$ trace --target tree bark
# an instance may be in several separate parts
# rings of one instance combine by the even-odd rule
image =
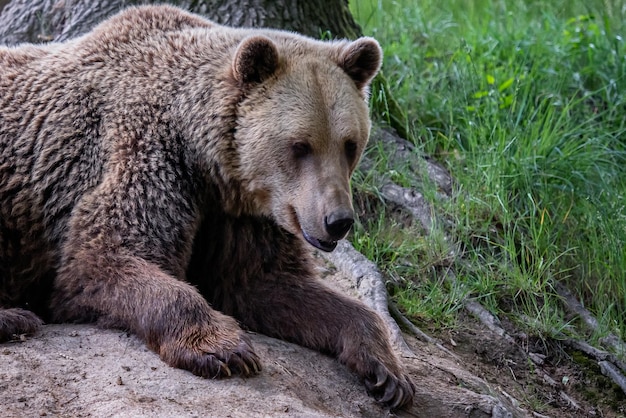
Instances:
[[[204,15],[218,23],[232,26],[277,28],[294,31],[316,38],[355,38],[361,35],[361,29],[355,22],[349,10],[347,0],[173,0],[172,3],[190,11]],[[13,45],[25,42],[38,43],[49,41],[62,41],[85,33],[97,24],[109,16],[128,6],[153,3],[145,0],[16,0],[10,1],[0,0],[0,42],[9,45]]]
[[[208,16],[219,23],[233,26],[256,27],[269,27],[295,31],[316,38],[326,37],[335,38],[355,38],[361,35],[361,30],[354,20],[349,10],[347,0],[200,0],[198,1],[179,1],[180,5],[193,11]]]

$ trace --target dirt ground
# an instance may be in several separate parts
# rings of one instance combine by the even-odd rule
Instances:
[[[622,390],[601,374],[599,366],[580,353],[566,350],[553,343],[529,339],[524,335],[516,336],[514,344],[483,329],[471,319],[466,319],[466,326],[456,330],[440,333],[441,341],[448,341],[447,347],[460,357],[466,369],[487,382],[504,396],[511,399],[523,409],[528,416],[570,417],[626,417],[626,396]],[[531,361],[530,357],[544,364],[539,365]]]
[[[356,377],[332,358],[282,341],[255,334],[250,336],[265,368],[259,376],[247,379],[236,377],[218,381],[199,378],[185,371],[168,367],[136,337],[119,330],[103,330],[91,325],[47,325],[36,335],[0,345],[0,404],[5,417],[127,417],[270,417],[285,416],[308,417],[490,417],[546,416],[555,417],[625,417],[626,409],[623,393],[607,384],[598,373],[577,364],[570,353],[562,352],[555,357],[553,348],[517,335],[514,341],[508,341],[485,330],[470,318],[458,329],[439,332],[435,336],[452,354],[407,335],[405,339],[415,355],[404,357],[417,388],[416,402],[411,410],[392,413],[380,407],[369,397]],[[319,269],[326,269],[325,281],[351,294],[355,286],[350,280],[322,263]],[[544,361],[540,367],[528,361],[528,352]]]

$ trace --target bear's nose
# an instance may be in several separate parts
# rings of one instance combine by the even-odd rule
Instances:
[[[338,210],[325,217],[325,226],[326,230],[330,236],[334,239],[340,239],[344,237],[350,229],[354,222],[353,216],[353,212],[350,210]]]

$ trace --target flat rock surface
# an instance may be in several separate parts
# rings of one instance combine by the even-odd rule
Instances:
[[[1,370],[0,375],[0,402],[3,406],[3,416],[114,416],[189,416],[249,417],[254,416],[299,416],[324,417],[347,416],[384,416],[386,412],[371,401],[356,378],[332,359],[303,348],[278,340],[259,335],[252,336],[256,351],[264,361],[264,369],[259,376],[247,379],[236,377],[224,380],[201,379],[185,371],[168,367],[136,337],[120,331],[99,329],[89,325],[48,325],[34,338],[24,342],[5,344],[0,347]]]
[[[92,325],[62,325],[45,325],[37,334],[18,341],[0,344],[0,415],[4,417],[33,417],[38,416],[71,417],[274,417],[286,416],[307,417],[374,417],[397,416],[458,417],[501,416],[498,401],[490,395],[495,392],[482,380],[462,368],[455,359],[449,358],[441,351],[411,338],[407,340],[415,355],[403,358],[417,387],[416,402],[411,410],[392,413],[376,404],[368,395],[356,376],[332,358],[299,346],[257,334],[250,334],[254,346],[263,363],[263,371],[257,376],[245,379],[239,377],[217,380],[199,378],[188,372],[167,366],[135,336],[119,330],[105,330]],[[320,273],[326,283],[348,294],[358,295],[354,281],[318,257]]]

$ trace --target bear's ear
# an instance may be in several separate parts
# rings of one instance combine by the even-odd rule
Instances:
[[[263,36],[250,36],[241,41],[237,48],[233,61],[233,73],[236,80],[242,83],[259,83],[263,81],[273,74],[277,70],[279,60],[278,51],[274,43],[269,39]]]
[[[353,80],[359,90],[365,91],[371,81],[380,69],[382,58],[382,49],[375,39],[367,37],[362,37],[346,45],[340,53],[338,64]]]

